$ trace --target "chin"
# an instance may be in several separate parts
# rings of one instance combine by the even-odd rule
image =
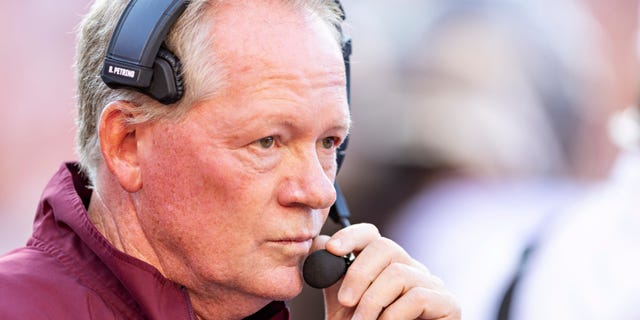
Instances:
[[[284,301],[293,299],[300,294],[303,288],[303,282],[300,270],[297,268],[291,268],[289,267],[284,270],[279,270],[275,272],[268,279],[264,279],[264,285],[263,287],[265,295],[270,298],[268,299]]]

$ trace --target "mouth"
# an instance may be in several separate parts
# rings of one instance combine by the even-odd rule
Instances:
[[[275,242],[305,242],[312,241],[314,237],[315,236],[307,235],[297,235],[293,236],[285,236],[281,238],[275,240]]]
[[[285,237],[270,241],[274,245],[282,248],[288,253],[292,255],[305,255],[309,252],[314,237],[307,235],[298,235],[294,236],[285,236]]]
[[[306,245],[308,244],[310,246],[313,240],[313,238],[307,237],[298,237],[294,238],[285,238],[272,241],[273,242],[277,244],[284,245]]]

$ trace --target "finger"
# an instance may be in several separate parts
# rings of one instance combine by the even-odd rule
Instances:
[[[366,291],[358,302],[355,314],[361,319],[377,319],[381,312],[400,297],[414,287],[419,286],[430,288],[435,287],[439,287],[437,281],[432,281],[430,275],[424,273],[421,269],[401,263],[392,263],[380,274]]]
[[[339,301],[346,306],[355,306],[361,298],[364,293],[371,284],[387,267],[393,263],[400,263],[412,266],[415,261],[398,245],[394,242],[386,238],[380,238],[368,245],[358,256],[349,268],[344,278],[343,284],[340,289],[338,296]]]
[[[456,301],[451,294],[443,291],[420,287],[416,287],[411,289],[397,300],[385,309],[379,319],[384,320],[411,319],[434,320],[459,320],[461,317],[460,309]]]
[[[356,252],[360,251],[366,247],[370,243],[381,237],[379,231],[374,225],[365,223],[355,224],[337,231],[326,244],[327,251],[339,256],[343,256],[355,251]]]

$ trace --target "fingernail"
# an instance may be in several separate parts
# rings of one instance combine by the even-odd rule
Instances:
[[[334,249],[341,249],[342,243],[340,239],[333,239],[328,242],[330,242],[332,247],[334,247]]]
[[[344,303],[350,304],[353,298],[353,294],[352,290],[348,287],[342,287],[339,292],[338,295],[338,300]]]
[[[361,314],[356,313],[352,316],[351,320],[360,320],[363,318],[359,315]]]

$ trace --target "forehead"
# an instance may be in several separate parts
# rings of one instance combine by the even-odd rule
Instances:
[[[344,69],[340,47],[335,37],[335,28],[326,24],[320,17],[305,9],[292,6],[285,1],[247,1],[237,0],[226,2],[212,13],[214,22],[211,36],[215,54],[222,60],[231,76],[240,75],[247,71],[279,68],[315,73],[342,73],[344,79]]]
[[[213,51],[228,73],[226,88],[220,92],[220,98],[226,107],[217,112],[231,112],[256,111],[256,107],[277,104],[279,100],[286,104],[290,102],[303,106],[315,105],[332,106],[343,119],[349,117],[346,99],[346,79],[341,49],[336,40],[333,29],[315,15],[298,8],[289,7],[281,1],[231,1],[214,11],[212,18],[214,22],[211,33]],[[292,112],[303,110],[283,108]]]

